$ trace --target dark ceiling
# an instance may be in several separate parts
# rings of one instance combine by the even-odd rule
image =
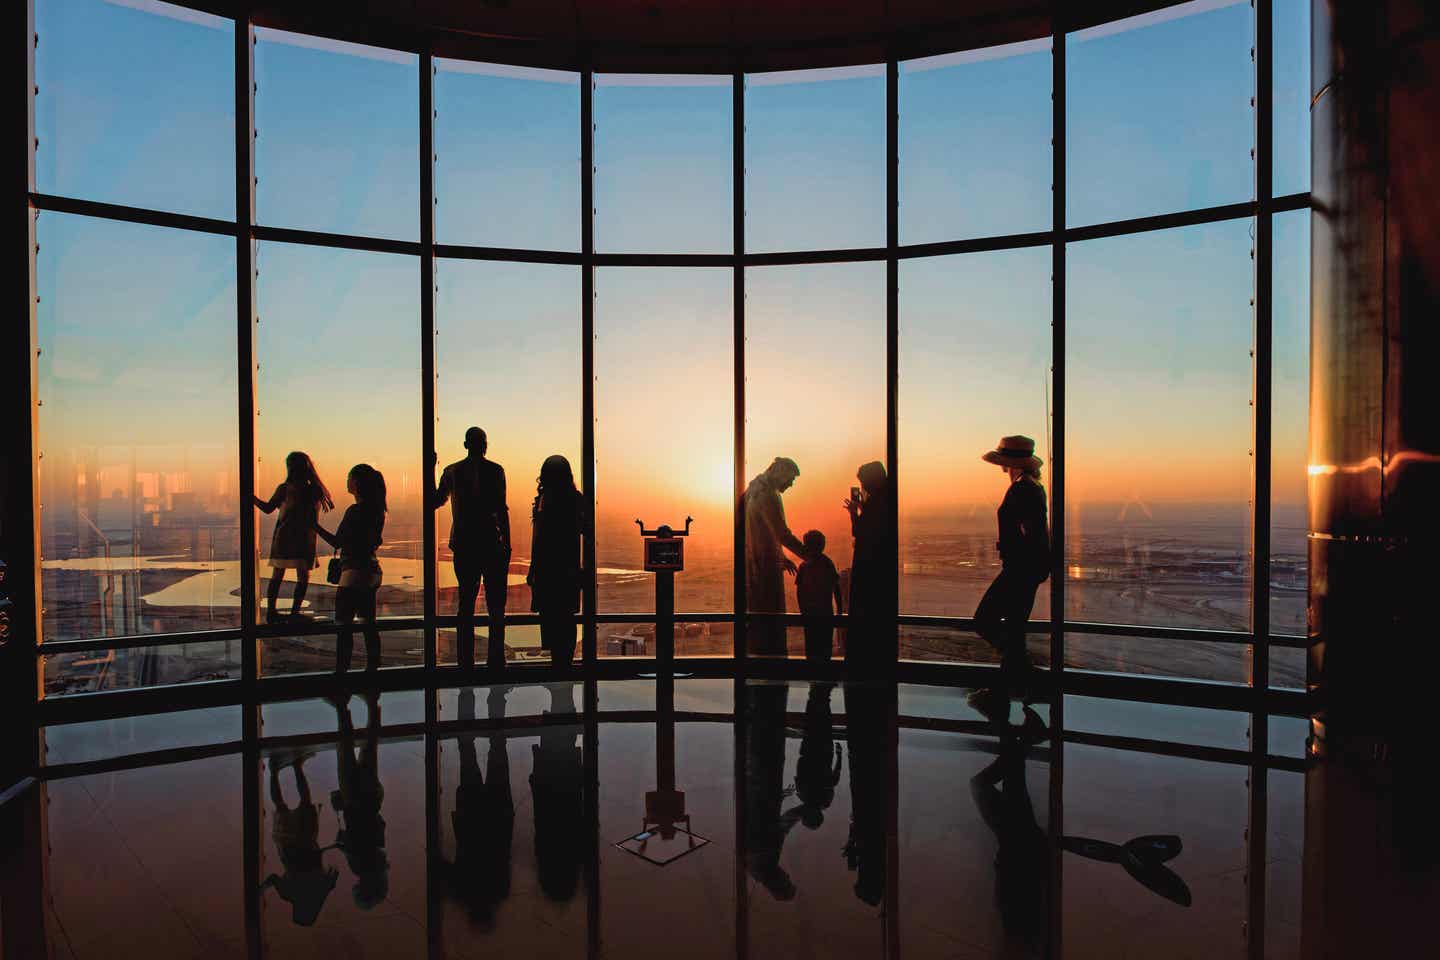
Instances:
[[[1169,5],[1165,0],[843,0],[307,0],[262,0],[248,5],[257,24],[394,47],[431,50],[438,55],[533,65],[620,71],[720,72],[829,66],[884,61],[888,56],[911,57],[1037,38],[1052,33],[1052,13],[1061,13],[1065,29],[1075,29]],[[219,0],[199,0],[190,5],[234,15],[240,5]]]

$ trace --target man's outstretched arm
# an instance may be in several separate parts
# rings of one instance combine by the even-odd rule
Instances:
[[[438,485],[434,484],[433,479],[434,462],[432,461],[430,477],[431,477],[431,488],[429,492],[429,508],[433,510],[442,506],[448,501],[453,489],[453,481],[452,472],[447,468],[442,472],[440,481]]]

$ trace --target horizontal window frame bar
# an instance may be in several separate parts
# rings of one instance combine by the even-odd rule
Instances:
[[[418,241],[411,241],[351,235],[304,229],[263,226],[258,224],[250,227],[250,235],[255,241],[315,246],[339,249],[413,256],[418,258],[423,253],[423,245]]]
[[[219,630],[150,635],[134,635],[47,641],[36,646],[36,653],[41,656],[98,651],[177,646],[197,643],[228,642],[245,639],[240,628],[227,628]]]
[[[1255,762],[1254,754],[1248,749],[1200,745],[1075,730],[1065,730],[1062,737],[1065,743],[1186,759],[1251,767]],[[1263,765],[1268,769],[1303,772],[1306,766],[1303,759],[1267,754]]]
[[[578,252],[450,244],[432,244],[433,256],[444,259],[608,267],[697,267],[728,268],[885,261],[889,255],[885,246],[736,254],[637,253],[593,253],[589,258]],[[1313,208],[1312,194],[1303,191],[1262,202],[1252,200],[1065,229],[1064,242],[1070,243],[1198,225]],[[28,197],[32,209],[229,236],[245,228],[236,222],[32,191]],[[247,229],[254,240],[416,256],[425,251],[421,242],[255,224]],[[1053,229],[1015,234],[901,245],[896,250],[900,260],[1045,246],[1054,242]]]
[[[29,204],[33,211],[62,213],[94,218],[234,237],[237,229],[235,221],[210,218],[113,203],[80,199],[59,195],[30,192]]]
[[[597,252],[591,255],[591,262],[597,267],[718,268],[734,268],[742,262],[742,258],[731,253],[721,254],[653,253],[607,253]]]
[[[179,746],[97,759],[54,763],[42,763],[38,770],[39,779],[45,782],[130,771],[228,756],[243,756],[244,740],[231,740],[217,743]]]
[[[434,256],[438,259],[533,263],[578,266],[584,265],[584,254],[577,252],[572,252],[499,247],[458,245],[437,243],[433,247]]]
[[[896,253],[901,260],[1014,249],[1021,249],[1052,245],[1054,241],[1054,230],[1044,230],[1023,233],[958,240],[939,241],[911,244],[901,244]]]
[[[46,641],[34,648],[37,655],[45,655],[174,646],[246,639],[240,627],[217,630]],[[1222,643],[1251,644],[1255,640],[1250,632],[1080,621],[1065,621],[1062,630],[1071,633]],[[333,620],[290,624],[267,624],[256,627],[255,640],[334,635],[340,627]],[[900,614],[897,619],[900,626],[929,626],[975,632],[974,618]],[[427,625],[423,617],[378,618],[375,625],[379,632],[424,630]],[[598,624],[655,623],[655,612],[601,613],[592,618]],[[735,613],[681,612],[674,616],[675,623],[733,623],[738,619]],[[755,612],[742,615],[748,622],[780,622],[798,627],[812,621],[803,614],[792,613],[779,614]],[[1307,649],[1311,643],[1306,636],[1272,634],[1269,638],[1270,647]],[[542,621],[538,614],[505,616],[506,626],[536,626]],[[1026,634],[1048,634],[1052,626],[1049,620],[1032,620],[1027,623]],[[452,614],[435,617],[432,626],[442,629],[455,628],[459,619]],[[849,615],[830,616],[829,624],[841,628],[849,625]],[[473,623],[478,627],[489,627],[490,617],[477,613]],[[584,626],[584,614],[575,614],[574,623]]]
[[[1200,628],[1130,625],[1100,622],[1064,621],[1063,628],[1065,634],[1089,634],[1107,636],[1120,636],[1144,638],[1249,645],[1254,643],[1254,634],[1247,631],[1229,631]]]
[[[422,721],[380,726],[379,735],[382,742],[413,741],[430,732],[440,741],[478,734],[508,738],[534,736],[547,729],[558,727],[578,727],[586,721],[583,713],[562,717],[540,714],[506,717],[494,722],[486,718],[439,720],[428,726]],[[119,772],[240,754],[245,750],[243,740],[230,740],[207,744],[186,745],[91,760],[45,764],[38,770],[38,779],[46,782],[84,776]],[[1241,766],[1255,766],[1255,754],[1246,750],[1078,730],[1062,731],[1064,743]],[[896,719],[898,729],[919,732],[937,732],[990,740],[999,737],[989,721],[899,714]],[[262,752],[306,746],[323,746],[337,742],[337,732],[326,730],[258,738],[257,747]],[[596,723],[652,723],[659,714],[653,709],[597,710]],[[732,723],[734,713],[678,710],[673,714],[676,723]],[[1267,753],[1261,764],[1268,770],[1303,773],[1306,768],[1306,759]],[[791,725],[803,719],[803,713],[787,713],[786,722]],[[843,712],[834,717],[838,724],[846,718]]]

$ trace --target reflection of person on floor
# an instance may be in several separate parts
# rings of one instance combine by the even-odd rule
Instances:
[[[455,808],[451,817],[455,843],[454,863],[442,861],[439,865],[441,884],[446,894],[465,906],[471,923],[486,929],[493,927],[496,908],[510,893],[514,812],[506,737],[497,724],[504,718],[506,688],[492,688],[488,700],[490,720],[495,722],[489,741],[487,760],[488,782],[480,767],[473,734],[459,736],[460,780],[455,793]],[[459,696],[459,720],[475,720],[475,690],[463,689]]]
[[[576,713],[573,683],[546,684],[551,696],[551,706],[544,715],[551,720],[541,729],[540,742],[532,747],[533,771],[530,777],[534,815],[534,839],[539,883],[546,896],[555,901],[569,901],[578,891],[582,851],[585,845],[583,803],[584,773],[581,747],[575,743],[576,729],[565,720],[574,721]]]
[[[1002,654],[1002,675],[1010,692],[1030,696],[1034,673],[1026,648],[1025,633],[1038,588],[1048,578],[1051,560],[1046,490],[1040,482],[1041,459],[1034,455],[1034,440],[1023,436],[1003,437],[997,449],[984,453],[981,459],[1001,467],[1009,477],[1009,485],[998,511],[999,540],[997,544],[1003,566],[980,602],[974,614],[975,627],[982,637]]]
[[[299,926],[311,926],[317,920],[324,903],[338,881],[338,870],[324,866],[318,841],[319,825],[318,809],[312,798],[303,767],[306,757],[302,755],[290,761],[299,797],[298,805],[292,809],[285,802],[279,779],[279,771],[287,763],[272,755],[269,762],[271,798],[275,808],[272,835],[284,870],[283,875],[270,874],[261,887],[274,887],[281,898],[292,905],[292,921]]]
[[[999,756],[971,780],[971,793],[982,818],[997,839],[995,898],[1006,934],[1030,942],[1042,936],[1048,917],[1050,847],[1046,832],[1038,824],[1026,782],[1025,754],[1028,745],[1047,736],[1044,722],[1027,706],[1023,727],[1008,723],[1008,700],[1003,700],[987,714],[1000,734]]]
[[[347,702],[335,701],[339,727],[337,751],[339,789],[331,793],[331,804],[344,823],[337,835],[336,844],[344,853],[355,880],[352,891],[356,906],[368,911],[388,896],[388,860],[385,850],[385,822],[380,813],[385,793],[378,774],[378,751],[381,722],[378,692],[366,693],[368,718],[364,741],[358,758],[355,752],[355,731]]]
[[[489,621],[487,663],[493,671],[505,666],[504,621],[511,550],[511,537],[504,468],[485,456],[489,445],[485,431],[472,425],[463,436],[467,457],[445,467],[438,485],[433,486],[429,504],[433,510],[451,503],[452,524],[449,539],[457,581],[457,658],[460,668],[467,670],[474,668],[474,616],[477,597],[483,583]]]
[[[894,688],[862,683],[847,683],[844,688],[850,765],[851,819],[849,834],[843,853],[848,868],[856,874],[854,892],[860,900],[873,906],[882,903],[885,887],[886,845],[886,797],[887,771],[886,754],[887,708],[894,696]]]
[[[255,506],[266,514],[280,511],[273,532],[269,558],[271,573],[267,588],[266,621],[276,621],[279,592],[286,569],[295,569],[296,577],[290,617],[300,616],[312,569],[317,566],[317,537],[315,529],[320,511],[331,511],[334,507],[333,499],[320,478],[311,458],[303,452],[295,451],[286,456],[287,476],[268,501],[254,498]]]
[[[778,900],[790,900],[796,896],[796,884],[780,863],[785,836],[799,818],[784,818],[781,813],[781,807],[787,792],[784,787],[785,735],[785,712],[788,689],[785,684],[760,683],[747,686],[746,693],[748,716],[746,771],[746,831],[747,867],[751,875]]]
[[[840,576],[832,560],[825,553],[826,539],[822,531],[812,529],[804,534],[803,543],[805,552],[796,574],[797,604],[806,621],[804,627],[806,660],[813,662],[829,662],[833,652],[833,632],[832,617],[843,613],[843,604],[840,586]]]
[[[840,745],[834,741],[833,726],[830,699],[833,683],[812,682],[809,688],[803,732],[795,776],[794,793],[800,804],[785,813],[786,820],[797,820],[809,829],[818,829],[823,822],[825,812],[833,802],[836,788],[842,775],[842,754]]]
[[[790,530],[786,522],[782,496],[794,483],[800,472],[795,462],[789,458],[777,457],[769,467],[750,482],[743,496],[746,556],[747,604],[750,611],[761,614],[783,614],[786,610],[784,575],[797,571],[795,563],[785,556],[785,549],[798,556],[803,555],[803,544]],[[751,650],[758,655],[784,656],[787,650],[785,625],[778,617],[755,621],[752,629]]]

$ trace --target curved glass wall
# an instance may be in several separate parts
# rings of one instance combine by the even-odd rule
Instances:
[[[1038,589],[1031,653],[1044,663],[1058,633],[1069,666],[1249,683],[1252,643],[1297,647],[1304,631],[1301,520],[1304,413],[1305,4],[1274,4],[1273,151],[1256,157],[1255,11],[1247,4],[1203,1],[1055,37],[889,64],[744,75],[601,75],[468,62],[240,25],[254,52],[237,63],[234,22],[163,3],[35,0],[37,266],[44,632],[50,693],[235,676],[246,644],[262,644],[261,673],[326,670],[334,591],[318,568],[298,609],[322,620],[286,620],[295,575],[278,592],[282,622],[266,624],[273,522],[247,498],[272,498],[290,450],[310,452],[343,514],[350,466],[372,463],[389,486],[379,599],[382,666],[454,662],[455,590],[447,508],[427,509],[433,467],[461,459],[464,429],[481,425],[507,474],[512,556],[503,578],[508,660],[547,662],[526,584],[535,478],[546,455],[564,454],[586,496],[585,575],[597,601],[574,621],[600,657],[654,654],[654,578],[642,570],[637,516],[650,525],[696,519],[676,597],[680,654],[732,656],[753,612],[787,636],[773,654],[803,651],[794,580],[735,616],[746,549],[735,522],[744,485],[781,456],[801,469],[783,498],[789,530],[822,532],[846,593],[853,539],[843,505],[861,464],[878,460],[898,482],[901,658],[991,664],[970,619],[997,566],[994,513],[1005,478],[978,458],[1008,434],[1035,439],[1054,530],[1064,533],[1064,576]],[[234,116],[252,116],[253,161],[237,172]],[[1274,308],[1257,314],[1254,265],[1273,270]],[[1299,653],[1286,649],[1271,680],[1296,685]],[[1274,170],[1274,195],[1256,198],[1256,167]],[[1259,470],[1273,475],[1267,511],[1254,503]],[[1272,450],[1253,450],[1259,418],[1270,418]],[[1273,356],[1256,354],[1260,323],[1273,333]],[[1272,410],[1250,403],[1259,383],[1272,387]],[[246,355],[254,359],[251,386],[235,376]],[[234,205],[253,186],[253,220]],[[253,463],[256,490],[239,489]]]

